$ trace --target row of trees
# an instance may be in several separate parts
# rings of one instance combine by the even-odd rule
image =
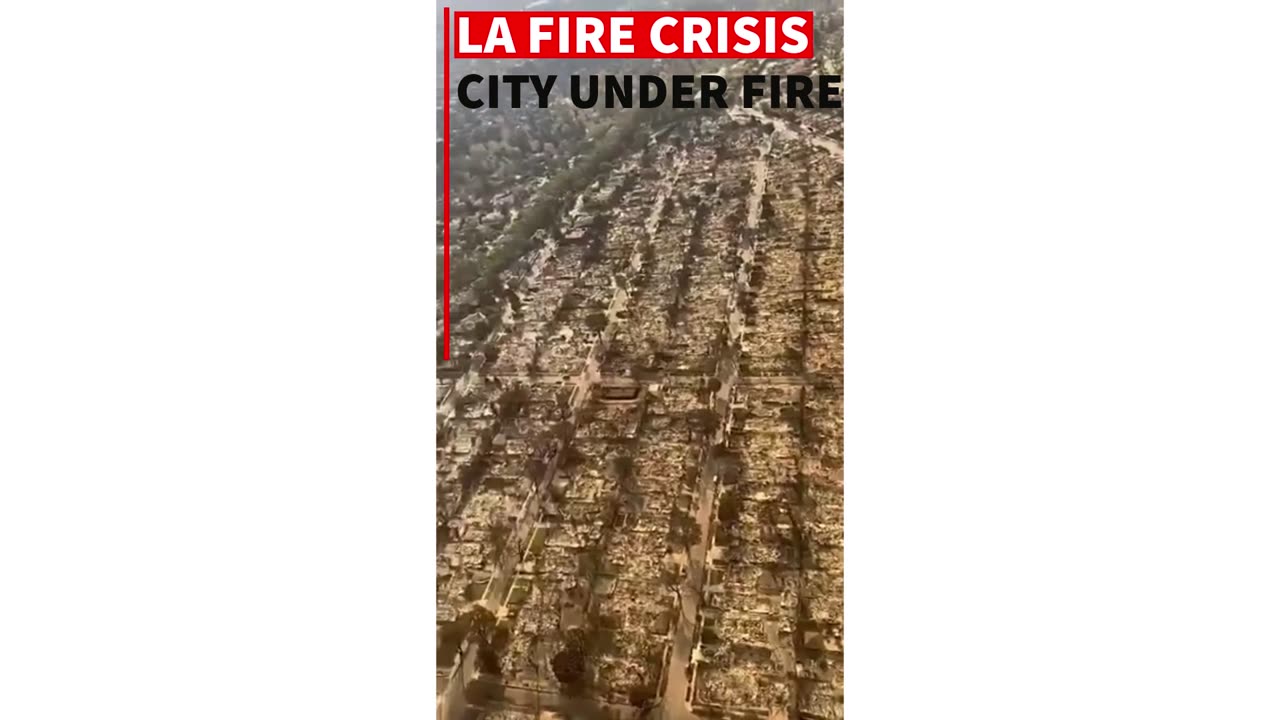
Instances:
[[[527,256],[537,245],[535,235],[541,228],[558,233],[557,222],[574,198],[596,180],[599,174],[610,167],[625,154],[637,148],[638,142],[646,137],[644,131],[664,116],[661,108],[649,110],[633,110],[620,114],[620,119],[568,167],[555,174],[535,192],[527,207],[519,213],[489,254],[481,260],[464,260],[451,267],[451,284],[456,291],[466,288],[478,279],[498,276],[520,258]]]

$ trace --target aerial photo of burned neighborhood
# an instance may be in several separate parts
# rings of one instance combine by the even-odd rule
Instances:
[[[555,718],[843,718],[843,347],[843,110],[744,108],[736,96],[726,109],[578,109],[561,96],[549,107],[451,109],[449,359],[437,348],[437,714],[450,720],[551,720]],[[842,18],[839,7],[806,5],[816,11],[814,60],[646,61],[633,67],[618,61],[452,61],[451,72],[720,74],[736,95],[743,74],[796,75],[842,74]]]

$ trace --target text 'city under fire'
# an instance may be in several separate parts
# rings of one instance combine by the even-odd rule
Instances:
[[[730,92],[730,80],[718,75],[674,75],[668,78],[656,75],[571,75],[564,84],[557,75],[492,75],[466,74],[457,82],[456,93],[462,106],[469,109],[496,108],[549,107],[559,92],[578,108],[590,108],[602,105],[607,108],[653,108],[668,104],[675,108],[729,108],[730,99],[740,89],[741,107],[752,108],[759,104],[774,108],[824,108],[837,109],[841,107],[840,75],[744,75],[734,93]]]

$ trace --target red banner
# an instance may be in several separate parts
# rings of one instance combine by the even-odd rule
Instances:
[[[669,58],[728,59],[755,58],[801,59],[813,57],[813,12],[468,12],[454,12],[453,27],[455,42],[453,58],[515,58],[519,59],[610,58],[654,59]]]

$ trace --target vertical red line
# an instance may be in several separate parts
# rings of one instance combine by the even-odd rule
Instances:
[[[450,9],[446,6],[443,10],[443,81],[442,85],[443,99],[443,154],[442,161],[443,177],[442,190],[444,286],[443,290],[444,338],[444,358],[447,362],[450,358],[450,311],[449,307],[450,289],[450,142],[450,131],[449,118],[451,89],[450,84],[450,36],[451,30]]]

